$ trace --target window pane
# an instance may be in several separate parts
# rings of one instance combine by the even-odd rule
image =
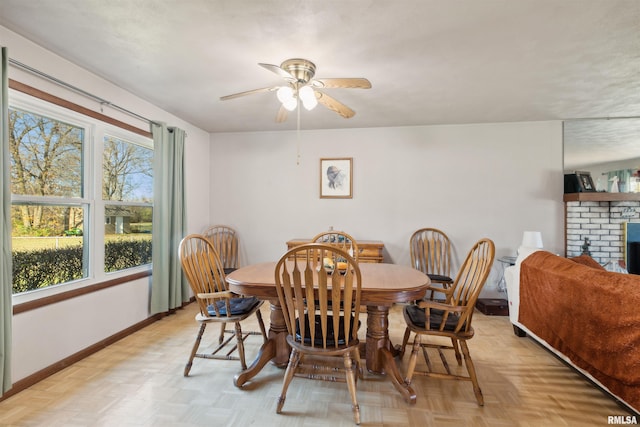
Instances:
[[[111,272],[151,263],[152,213],[152,207],[143,206],[107,205],[105,209],[105,272]]]
[[[107,135],[104,140],[103,165],[103,200],[111,200],[135,202],[151,202],[153,194],[153,180],[152,169],[153,151],[148,148]]]
[[[9,141],[11,153],[11,189],[13,194],[24,195],[74,197],[82,197],[82,153],[84,133],[83,129],[40,115],[16,109],[9,109]]]
[[[14,204],[12,208],[13,292],[18,293],[46,287],[86,277],[87,274],[85,252],[85,239],[83,234],[85,210],[82,206],[58,206]]]

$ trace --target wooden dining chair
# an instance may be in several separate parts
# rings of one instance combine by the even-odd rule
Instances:
[[[237,269],[239,265],[238,258],[238,237],[235,229],[226,225],[214,225],[205,229],[202,234],[208,239],[213,246],[221,260],[224,269],[225,275],[229,274]],[[219,340],[221,343],[223,341],[226,328],[226,325],[223,321],[220,325]]]
[[[360,251],[356,240],[352,236],[345,232],[341,231],[326,231],[318,234],[311,239],[311,243],[318,243],[329,244],[337,247],[347,252],[357,261],[359,261],[359,255]]]
[[[278,399],[276,412],[281,414],[288,388],[296,372],[307,370],[307,378],[337,381],[346,381],[351,399],[353,414],[356,424],[360,424],[360,411],[356,394],[356,381],[362,370],[359,349],[358,331],[359,323],[359,310],[361,294],[361,273],[357,262],[346,251],[329,244],[308,243],[294,248],[285,253],[276,265],[275,272],[276,289],[285,320],[287,331],[286,341],[292,349],[283,382],[282,392]],[[329,362],[341,357],[344,373],[343,378],[336,377],[339,368]],[[311,364],[304,363],[307,358],[313,360]]]
[[[253,297],[243,297],[233,294],[228,288],[222,262],[211,242],[202,235],[192,234],[185,237],[179,245],[179,256],[183,271],[187,279],[199,308],[199,312],[195,318],[200,327],[188,361],[184,370],[184,376],[188,376],[193,363],[194,358],[218,359],[227,360],[240,360],[243,371],[247,367],[245,358],[244,341],[250,335],[262,335],[264,342],[268,339],[260,311],[263,301]],[[210,353],[197,353],[206,327],[210,323],[233,323],[236,328],[232,331],[222,331],[218,341],[218,346]],[[257,318],[261,332],[243,331],[240,323],[254,314]],[[235,338],[235,343],[227,353],[221,353],[222,349]],[[239,356],[231,356],[236,349]],[[225,332],[230,336],[225,339]]]
[[[414,232],[410,238],[410,254],[412,267],[426,274],[430,279],[432,284],[439,284],[430,289],[429,299],[433,299],[435,293],[439,287],[446,290],[453,284],[453,280],[451,276],[451,242],[447,235],[441,230],[434,228],[423,228]]]
[[[359,258],[360,250],[356,240],[349,234],[343,231],[336,231],[330,230],[318,234],[311,239],[311,243],[316,243],[329,244],[345,251],[354,258],[356,262],[359,262]],[[359,309],[361,313],[367,313],[367,308],[363,305]]]
[[[467,343],[475,334],[471,325],[476,301],[490,272],[495,257],[495,246],[491,240],[483,238],[474,245],[468,254],[452,286],[453,292],[447,303],[428,300],[419,301],[417,305],[406,305],[403,312],[407,325],[401,349],[402,354],[409,343],[410,334],[414,332],[414,340],[405,378],[406,384],[411,384],[414,374],[450,379],[471,381],[478,404],[482,406],[484,402],[481,390],[479,386],[474,365],[470,355]],[[450,370],[443,350],[454,350],[458,365],[462,365],[462,359],[459,353],[458,342],[464,356],[464,361],[468,375],[458,375]],[[446,372],[435,372],[427,351],[428,348],[436,349]],[[422,342],[422,337],[445,337],[451,339],[452,345],[445,345],[440,342]],[[426,364],[426,371],[416,371],[418,353],[421,348]]]
[[[217,252],[223,265],[226,275],[238,268],[238,237],[235,229],[226,225],[214,225],[205,229],[202,234],[210,241]]]

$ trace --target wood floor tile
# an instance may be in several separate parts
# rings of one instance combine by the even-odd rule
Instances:
[[[275,413],[276,400],[280,393],[284,371],[269,365],[241,390],[233,386],[232,378],[240,369],[240,362],[196,359],[189,377],[183,377],[183,369],[197,331],[194,319],[196,305],[191,305],[108,347],[0,403],[0,426],[118,426],[188,427],[197,426],[354,426],[346,384],[295,378],[291,384],[281,416]],[[406,404],[390,383],[380,376],[367,374],[365,380],[358,381],[358,396],[363,426],[473,426],[477,427],[516,426],[606,426],[608,416],[632,414],[529,338],[515,337],[507,317],[476,314],[474,320],[476,335],[469,344],[485,400],[483,408],[477,405],[470,383],[415,376],[413,384],[418,396],[416,406]],[[394,343],[400,343],[405,328],[400,306],[395,306],[390,313],[390,335]],[[247,359],[252,361],[261,343],[261,337],[249,337],[246,345]],[[409,355],[397,362],[404,373]],[[213,339],[217,334],[217,327],[204,336]],[[269,306],[263,306],[263,316],[268,322]],[[258,330],[256,323],[245,326]],[[455,359],[449,358],[450,364],[455,366]]]

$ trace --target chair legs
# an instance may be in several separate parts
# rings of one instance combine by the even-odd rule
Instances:
[[[247,368],[245,357],[244,344],[244,340],[241,327],[240,322],[235,322],[235,328],[236,342],[238,353],[242,368],[242,370],[246,370]]]
[[[452,346],[454,350],[456,359],[459,366],[463,365],[462,364],[462,358],[459,347],[458,342],[459,341],[453,338],[452,339]]]
[[[357,402],[356,387],[356,375],[355,368],[352,361],[351,354],[345,353],[343,357],[346,374],[346,378],[350,395],[352,402],[352,408],[354,415],[354,420],[357,425],[361,424],[360,423],[360,411],[359,406]],[[358,352],[357,348],[355,351]]]
[[[410,335],[410,329],[406,327],[405,331],[401,347],[400,351],[399,358],[402,359],[404,355],[406,347],[407,346]]]
[[[357,384],[357,380],[364,380],[364,365],[362,364],[359,347],[358,349],[356,346],[352,355],[353,357],[353,361],[355,362],[356,378],[356,382]]]
[[[479,406],[483,406],[484,402],[482,393],[478,383],[475,368],[473,362],[470,355],[468,347],[466,341],[460,341],[460,346],[464,355],[465,364],[471,381],[473,385],[474,393],[476,397]]]
[[[280,414],[283,406],[285,402],[287,390],[295,373],[295,371],[300,361],[300,353],[296,349],[292,349],[287,367],[285,372],[281,394],[278,399],[276,413]]]
[[[206,323],[202,323],[200,327],[194,344],[188,361],[185,367],[184,372],[184,377],[188,376],[193,363],[194,358],[200,345],[202,337],[206,327]]]
[[[264,323],[262,317],[260,310],[257,310],[256,313],[260,330],[263,337],[264,342],[268,342],[268,338]]]
[[[352,353],[344,353],[343,360],[346,376],[346,380],[352,403],[352,407],[355,424],[360,425],[360,409],[357,400],[356,386],[357,378],[361,376],[361,364],[359,351],[356,347]],[[286,398],[286,394],[289,386],[293,378],[301,360],[302,355],[298,350],[292,349],[287,367],[284,375],[282,391],[277,401],[276,413],[281,414]]]
[[[407,370],[405,376],[405,380],[404,380],[407,385],[410,385],[413,377],[417,361],[418,352],[421,346],[420,341],[420,335],[416,334],[414,340],[410,357],[408,364]],[[407,343],[408,338],[410,334],[410,330],[408,328],[405,332],[405,335],[403,343],[403,350]]]
[[[218,343],[219,345],[223,343],[225,334],[226,327],[226,323],[221,323],[220,326],[220,331]]]
[[[244,339],[242,331],[240,322],[235,322],[235,332],[237,344],[237,348],[240,361],[242,366],[242,371],[247,369],[245,354],[244,343]],[[262,318],[260,311],[258,310],[256,314],[262,337],[265,343],[268,339],[265,327]],[[224,328],[221,332],[222,335],[224,335]],[[248,334],[255,334],[253,331]]]
[[[478,381],[475,369],[466,340],[457,340],[452,338],[452,347],[445,346],[421,344],[421,334],[415,334],[410,357],[408,363],[404,381],[407,385],[411,384],[414,374],[418,374],[426,376],[431,376],[444,379],[453,379],[471,381],[476,399],[479,406],[484,406],[484,400]],[[451,372],[442,352],[443,349],[454,350],[459,365],[462,365],[460,352],[461,350],[468,376],[464,376],[456,375]],[[446,374],[442,373],[433,372],[431,362],[428,357],[426,347],[432,347],[437,349],[440,355]],[[428,371],[416,371],[415,369],[417,364],[418,354],[421,348],[422,348]],[[403,351],[408,342],[410,332],[407,328],[403,342]]]
[[[218,338],[218,346],[209,354],[200,354],[198,353],[207,323],[201,322],[196,339],[191,351],[188,361],[184,369],[184,377],[188,376],[192,367],[194,358],[200,358],[226,360],[240,360],[243,371],[247,369],[244,344],[244,340],[250,335],[256,335],[259,333],[251,331],[243,333],[240,322],[234,322],[235,327],[233,331],[226,330],[227,323],[224,322],[220,323],[220,330]],[[268,342],[268,336],[259,309],[256,313],[261,334],[264,342]],[[235,343],[229,352],[225,354],[217,354],[227,347],[235,338]],[[238,353],[237,357],[230,355],[236,349]],[[233,335],[224,335],[229,333],[233,333]]]

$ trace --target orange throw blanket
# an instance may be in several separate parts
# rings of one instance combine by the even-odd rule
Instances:
[[[526,258],[521,264],[519,321],[532,332],[570,359],[574,364],[592,375],[613,394],[623,399],[636,410],[640,412],[640,276],[615,273],[593,268],[547,252],[539,251]]]

